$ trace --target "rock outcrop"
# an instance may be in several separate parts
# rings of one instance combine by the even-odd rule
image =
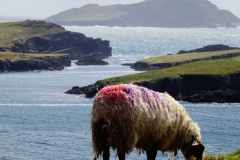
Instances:
[[[178,100],[182,100],[190,102],[216,102],[220,103],[225,102],[230,102],[239,103],[240,101],[239,94],[240,96],[240,85],[239,87],[240,79],[240,74],[231,74],[226,76],[204,75],[183,75],[179,78],[166,78],[153,82],[149,82],[133,83],[135,84],[146,87],[155,91],[162,92],[167,92],[171,95]],[[95,84],[83,87],[76,86],[64,93],[71,94],[84,94],[88,98],[93,98],[98,91],[106,85],[96,82]]]
[[[170,67],[177,66],[184,64],[189,63],[206,60],[213,60],[227,58],[231,58],[240,56],[240,50],[239,52],[235,52],[226,54],[212,56],[204,57],[205,58],[194,59],[182,61],[170,63],[160,63],[150,64],[143,62],[139,61],[135,63],[132,64],[131,67],[132,68],[139,71],[144,71],[148,70],[161,69]],[[178,54],[182,54],[199,52],[205,52],[220,51],[236,49],[240,49],[236,47],[230,47],[226,45],[219,44],[217,45],[212,45],[204,46],[204,47],[188,51],[186,51],[182,50],[178,52]],[[202,53],[198,53],[200,54]]]
[[[7,52],[17,53],[46,54],[53,53],[68,54],[71,60],[80,60],[77,64],[82,65],[104,65],[108,64],[102,60],[111,56],[112,49],[108,40],[103,40],[99,38],[96,39],[88,37],[81,33],[67,31],[61,26],[43,21],[29,20],[19,22],[12,22],[4,23],[0,24],[0,28],[8,28],[8,30],[3,30],[4,34],[6,31],[7,38],[3,36],[1,37],[0,52],[9,53]],[[16,62],[9,60],[11,61],[5,62],[1,62],[3,67],[4,65],[6,69],[0,68],[0,70],[10,70],[16,67],[21,65],[16,63],[27,63],[29,68],[31,65],[33,68],[29,70],[35,70],[35,67],[41,64],[43,69],[49,68],[49,66],[42,63],[32,65],[33,62],[31,62],[24,60]],[[50,64],[54,65],[50,68],[58,68],[55,63],[50,62]],[[18,69],[14,69],[15,72]],[[14,66],[13,68],[9,66]],[[40,66],[36,68],[41,68]],[[47,63],[49,62],[47,59]]]
[[[65,66],[71,66],[71,61],[69,56],[67,55],[63,55],[59,56],[47,56],[36,58],[29,59],[25,59],[14,61],[6,60],[4,61],[0,60],[0,72],[20,72],[25,71],[44,70],[60,70],[64,69]]]
[[[208,45],[201,48],[199,48],[192,50],[187,51],[183,50],[179,51],[177,54],[191,53],[196,52],[206,52],[217,51],[221,51],[235,49],[240,49],[236,47],[231,47],[227,45],[219,44],[214,44],[212,45]]]
[[[150,81],[134,82],[132,83],[160,92],[167,92],[171,95],[178,100],[182,100],[192,102],[216,102],[220,103],[225,102],[233,102],[240,103],[240,84],[240,73],[236,72],[228,72],[224,74],[220,73],[220,74],[213,72],[209,74],[205,73],[188,73],[178,74],[177,78],[171,78],[167,77],[160,79],[155,78],[155,80]],[[205,56],[200,56],[200,59],[191,59],[187,61],[183,61],[171,63],[165,63],[165,61],[160,61],[164,63],[151,65],[147,63],[134,63],[139,64],[143,66],[137,66],[144,69],[151,69],[166,68],[187,63],[198,61],[221,59],[236,57],[240,56],[239,49],[223,45],[210,45],[189,52],[199,52],[220,51],[229,50],[224,52],[213,52],[210,57],[208,52]],[[100,80],[94,84],[84,87],[80,87],[76,86],[69,90],[64,93],[71,94],[84,94],[88,98],[93,98],[96,93],[102,88],[107,85],[111,85],[110,82],[107,84],[102,84]],[[179,59],[179,55],[177,55],[177,59]],[[186,55],[188,58],[188,51]],[[204,54],[203,52],[198,54]]]
[[[88,55],[89,61],[89,63],[91,59],[96,59],[96,57],[100,60],[107,58],[112,55],[111,52],[111,48],[109,44],[109,41],[105,40],[89,38],[84,35],[84,34],[66,31],[66,32],[49,35],[45,35],[40,37],[33,37],[28,39],[24,42],[14,42],[10,49],[8,49],[12,52],[29,53],[65,53],[69,54],[71,59],[73,60],[77,60],[82,58]]]

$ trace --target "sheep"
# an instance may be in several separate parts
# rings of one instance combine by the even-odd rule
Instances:
[[[110,156],[110,148],[117,151],[118,160],[125,160],[125,155],[130,153],[136,147],[139,153],[146,152],[147,158],[149,160],[155,160],[158,151],[165,152],[174,152],[177,158],[177,151],[181,150],[186,160],[190,159],[193,155],[197,160],[201,160],[204,151],[204,147],[201,141],[200,127],[192,121],[185,108],[167,93],[161,93],[153,91],[143,87],[131,84],[120,84],[116,85],[106,86],[98,92],[94,98],[92,111],[91,124],[93,148],[95,155],[95,160],[102,156],[103,160],[109,160]]]

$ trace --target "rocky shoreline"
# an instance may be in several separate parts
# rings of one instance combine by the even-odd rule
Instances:
[[[108,40],[103,40],[99,38],[95,39],[90,37],[86,37],[83,33],[79,33],[67,31],[62,27],[55,24],[50,23],[42,21],[36,21],[29,20],[21,22],[13,22],[1,24],[8,27],[14,31],[7,34],[11,35],[15,35],[11,38],[12,41],[2,43],[0,46],[0,52],[6,53],[11,52],[9,53],[29,54],[27,53],[36,54],[67,54],[68,56],[66,60],[67,62],[63,60],[53,60],[45,58],[42,62],[38,61],[29,61],[22,59],[15,61],[0,59],[0,71],[4,72],[9,71],[17,71],[40,70],[61,70],[65,66],[70,64],[69,60],[78,60],[77,65],[107,65],[108,63],[102,60],[112,56],[112,49]],[[15,30],[20,30],[23,34],[16,35]]]
[[[240,103],[240,84],[239,86],[240,78],[240,73],[235,73],[237,74],[232,74],[224,76],[204,75],[183,75],[178,78],[166,78],[153,82],[149,82],[133,83],[137,85],[143,86],[155,91],[162,92],[167,92],[171,95],[176,99],[191,102],[214,102],[221,103],[225,102],[230,103]],[[69,90],[64,93],[71,94],[76,94],[80,95],[83,94],[87,98],[93,98],[98,91],[102,88],[107,85],[112,85],[107,83],[106,85],[97,82],[94,84],[82,87],[76,86]]]
[[[3,72],[21,72],[26,71],[45,70],[50,70],[48,71],[56,70],[60,70],[64,69],[65,66],[71,66],[71,60],[69,56],[70,55],[60,55],[58,56],[46,56],[38,58],[24,59],[16,61],[4,60],[6,61],[0,61],[0,73]]]
[[[228,73],[230,74],[223,75],[189,74],[185,74],[181,75],[177,78],[172,78],[166,77],[162,79],[153,81],[147,81],[132,83],[134,84],[148,88],[155,91],[162,92],[167,92],[171,95],[176,99],[179,100],[191,102],[204,102],[211,103],[209,102],[225,103],[240,103],[240,73]],[[76,86],[69,90],[64,93],[71,94],[84,94],[86,98],[93,98],[98,91],[102,88],[107,85],[111,85],[111,83],[103,84],[99,81],[95,82],[97,83],[82,87]],[[177,54],[184,53],[199,52],[220,51],[232,49],[238,49],[223,45],[210,45],[204,47],[189,51],[182,51]],[[150,66],[146,63],[141,66],[141,70],[149,70],[154,69],[165,68],[193,62],[194,60],[186,62],[184,61],[178,64],[160,64],[157,66]],[[229,54],[219,55],[196,60],[197,61],[212,60],[229,58],[236,57],[240,56],[240,52],[232,53],[230,52]],[[136,65],[136,64],[136,63],[130,66]]]
[[[13,43],[13,45],[10,49],[11,52],[20,53],[45,53],[43,54],[52,53],[58,53],[69,54],[69,55],[72,60],[76,60],[84,58],[87,56],[89,60],[98,58],[98,60],[101,60],[108,57],[112,56],[111,52],[112,50],[110,46],[110,42],[106,40],[89,38],[84,35],[84,34],[66,31],[67,32],[53,34],[51,35],[45,35],[41,37],[34,37],[26,40],[25,43],[21,43],[17,42]]]

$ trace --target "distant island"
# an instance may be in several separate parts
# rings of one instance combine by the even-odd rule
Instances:
[[[223,27],[235,27],[240,24],[240,19],[227,10],[222,10],[218,9],[216,5],[213,4],[207,0],[146,0],[135,4],[121,5],[116,5],[102,6],[95,4],[89,4],[84,6],[80,8],[74,8],[54,15],[47,18],[46,21],[55,23],[61,25],[93,26],[97,25],[102,26],[120,26],[127,27],[125,26],[140,27],[163,27],[186,28],[195,28],[204,27],[208,28]]]
[[[79,60],[75,63],[81,65],[105,65],[109,63],[102,61],[112,55],[111,52],[112,50],[109,44],[109,41],[100,39],[95,39],[87,37],[84,34],[67,31],[61,26],[43,21],[27,20],[26,21],[16,22],[0,23],[0,72],[18,71],[41,70],[59,70],[64,68],[64,66],[71,66],[71,60]]]
[[[133,66],[139,63],[141,63],[145,72],[123,76],[115,77],[97,81],[96,83],[88,86],[78,87],[80,86],[75,86],[71,89],[65,92],[69,94],[83,94],[88,98],[94,97],[97,92],[106,85],[126,83],[131,83],[146,87],[159,92],[167,92],[177,99],[190,102],[216,102],[220,103],[229,102],[233,102],[240,103],[240,88],[239,84],[240,80],[240,48],[229,47],[225,45],[212,45],[194,50],[194,52],[188,52],[180,54],[174,54],[144,59],[135,63]]]

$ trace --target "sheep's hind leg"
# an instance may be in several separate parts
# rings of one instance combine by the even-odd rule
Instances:
[[[155,160],[156,159],[157,151],[158,150],[147,150],[146,152],[147,156],[147,160]]]
[[[119,152],[118,150],[118,156],[119,160],[125,160],[125,152],[120,152],[122,151]]]
[[[102,154],[103,157],[103,160],[109,160],[110,156],[110,148],[108,147],[109,148],[105,148],[103,152],[103,156]]]

